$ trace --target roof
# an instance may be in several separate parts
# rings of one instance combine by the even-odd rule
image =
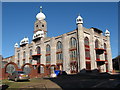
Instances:
[[[91,27],[92,28],[93,28],[95,32],[99,33],[103,33],[103,31],[97,28]]]

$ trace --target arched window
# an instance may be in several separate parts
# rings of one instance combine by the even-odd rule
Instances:
[[[95,48],[99,48],[99,43],[98,39],[96,39],[95,44]],[[96,60],[100,60],[100,58],[99,54],[96,53]]]
[[[33,64],[32,63],[32,57],[31,59],[32,55],[32,49],[30,49],[30,53],[29,54],[30,57],[29,60],[30,58],[29,63]]]
[[[20,53],[18,53],[18,61],[20,58]]]
[[[98,38],[95,42],[95,48],[99,48],[99,43]]]
[[[48,43],[46,47],[46,52],[50,52],[50,45]]]
[[[51,58],[50,52],[51,48],[50,50],[50,45],[48,43],[46,46],[46,64],[50,64]]]
[[[25,64],[26,54],[25,50],[23,53],[23,64]]]
[[[104,42],[104,48],[106,51],[106,44]]]
[[[30,56],[32,56],[32,49],[30,49]]]
[[[105,53],[104,51],[105,60],[107,60],[107,56],[106,47],[107,49],[105,42],[104,45]]]
[[[57,43],[57,50],[56,55],[57,59],[57,63],[63,63],[63,57],[62,48],[62,44],[59,40]]]
[[[77,59],[77,43],[76,39],[72,37],[70,40],[70,59],[74,61],[78,60]]]
[[[69,48],[70,56],[70,65],[71,73],[77,73],[78,69],[77,55],[77,42],[76,38],[72,37],[70,40],[70,50]]]
[[[85,51],[86,64],[86,69],[89,69],[90,71],[91,67],[90,54],[90,52],[89,41],[88,37],[85,37],[84,41]]]
[[[86,59],[90,60],[90,50],[89,43],[89,39],[87,37],[84,39],[85,51],[85,55]]]
[[[57,50],[62,49],[62,44],[59,40],[57,43]]]
[[[37,54],[40,54],[41,52],[41,50],[39,46],[35,49],[37,50]]]
[[[26,54],[24,50],[23,55],[23,59],[27,58],[26,57]]]
[[[70,47],[73,48],[71,47],[76,48],[77,47],[77,43],[75,38],[72,37],[70,41]]]

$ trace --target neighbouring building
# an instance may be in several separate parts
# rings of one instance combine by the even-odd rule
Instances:
[[[83,70],[92,70],[90,71],[97,69],[101,72],[112,72],[113,68],[112,63],[112,58],[110,40],[110,33],[107,29],[104,36],[103,34],[104,33],[100,30],[96,28],[92,27],[88,29],[83,26],[83,19],[79,14],[77,18],[76,19],[76,23],[77,27],[76,29],[70,32],[60,35],[56,37],[52,37],[52,38],[47,37],[47,21],[45,20],[46,16],[45,15],[42,11],[42,7],[40,7],[40,14],[39,12],[36,16],[36,20],[37,19],[34,24],[34,32],[32,41],[29,44],[29,40],[26,36],[23,40],[20,41],[20,47],[17,42],[14,47],[15,47],[15,59],[14,61],[18,66],[20,69],[24,64],[29,63],[36,69],[37,65],[43,65],[46,67],[45,68],[42,66],[39,67],[39,69],[38,73],[45,73],[44,70],[45,69],[47,70],[45,71],[52,73],[55,69],[65,71],[68,73],[75,73],[79,72]]]

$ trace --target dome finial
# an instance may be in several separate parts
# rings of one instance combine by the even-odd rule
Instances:
[[[42,13],[42,6],[40,6],[40,13],[37,14],[36,17],[38,20],[43,20],[47,17],[43,14],[45,13]]]
[[[42,12],[42,6],[40,6],[40,12]]]

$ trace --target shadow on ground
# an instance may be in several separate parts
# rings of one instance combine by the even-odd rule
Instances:
[[[5,90],[10,86],[6,85],[2,85],[2,88],[0,89]]]
[[[87,72],[85,73],[80,73],[72,75],[61,75],[56,78],[46,78],[52,81],[58,85],[63,89],[70,88],[120,88],[120,74],[114,75],[112,75],[108,73],[94,73],[96,72],[92,73]]]

